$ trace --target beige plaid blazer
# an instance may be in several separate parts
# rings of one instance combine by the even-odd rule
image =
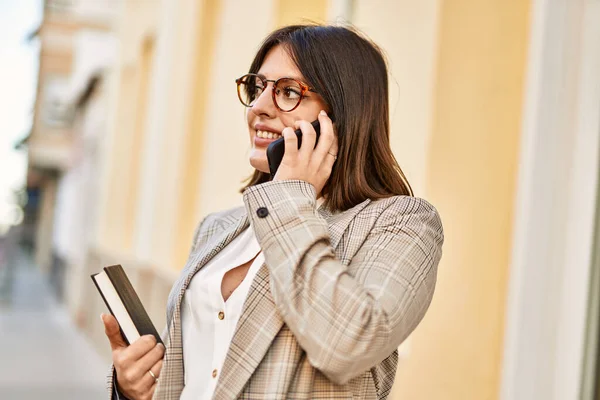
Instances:
[[[397,348],[422,319],[432,299],[443,241],[442,223],[434,207],[422,199],[402,195],[377,201],[367,200],[344,212],[333,214],[322,207],[317,211],[314,186],[302,181],[274,181],[251,187],[244,192],[244,207],[210,215],[202,221],[196,231],[189,259],[169,297],[167,312],[168,330],[165,336],[166,354],[153,399],[170,400],[179,399],[184,386],[184,371],[180,307],[184,293],[195,273],[251,223],[266,260],[253,281],[218,381],[213,399],[386,399],[393,384],[397,365]],[[109,391],[113,394],[112,372],[109,376]]]

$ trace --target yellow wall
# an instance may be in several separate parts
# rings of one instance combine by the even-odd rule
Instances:
[[[189,252],[194,229],[199,222],[195,218],[195,211],[198,204],[201,169],[201,162],[204,132],[203,128],[206,123],[207,104],[210,99],[210,79],[206,79],[212,75],[218,17],[221,11],[220,2],[205,0],[198,17],[199,25],[197,41],[197,50],[194,69],[195,73],[193,99],[190,105],[191,109],[189,128],[185,134],[184,167],[182,173],[182,180],[184,184],[180,186],[178,217],[176,233],[177,232],[178,239],[175,244],[175,260],[173,264],[174,268],[179,269],[183,268]]]
[[[457,0],[443,3],[440,12],[439,53],[431,145],[429,156],[427,184],[428,199],[438,208],[444,224],[446,238],[436,294],[428,314],[413,336],[409,359],[401,362],[392,399],[484,400],[498,398],[503,338],[506,289],[509,262],[518,150],[530,5],[528,1],[502,1]]]
[[[107,200],[107,207],[110,217],[103,220],[105,231],[103,235],[104,241],[107,245],[120,251],[131,250],[131,241],[127,234],[131,229],[132,218],[126,214],[128,202],[134,201],[132,187],[134,181],[131,168],[135,168],[135,158],[132,158],[132,149],[134,145],[132,132],[133,132],[134,121],[131,117],[135,111],[136,76],[137,72],[133,65],[121,66],[121,75],[118,102],[118,109],[116,117],[117,122],[114,133],[115,137],[114,145],[111,150],[112,156],[112,161],[110,165],[111,170]]]
[[[151,63],[153,52],[153,41],[149,39],[143,42],[135,63],[122,66],[118,101],[117,122],[113,151],[112,176],[110,183],[109,207],[112,217],[105,222],[108,229],[106,237],[111,246],[126,254],[132,251],[134,241],[136,209],[140,200],[138,197],[141,168],[141,150],[143,146]]]
[[[440,0],[399,0],[380,2],[377,8],[372,0],[354,0],[353,24],[383,49],[388,62],[390,103],[390,145],[412,187],[416,196],[425,197],[429,143],[431,136],[434,99],[435,75],[437,68],[438,13]]]
[[[325,22],[328,2],[324,0],[305,0],[301,1],[287,0],[278,0],[275,5],[276,9],[276,27],[279,27],[292,24],[315,22]]]
[[[154,40],[148,37],[143,40],[140,52],[139,60],[136,66],[136,93],[135,99],[132,103],[134,108],[134,113],[126,117],[134,123],[131,132],[123,132],[123,134],[132,136],[131,141],[131,145],[127,158],[129,166],[129,181],[125,190],[126,196],[121,199],[124,203],[124,217],[122,221],[123,239],[124,247],[128,249],[132,248],[134,243],[136,211],[139,200],[139,182],[141,174],[142,161],[142,157],[140,149],[144,148],[144,143],[149,89],[151,76],[151,66],[154,53]]]
[[[155,41],[147,31],[147,26],[152,24],[152,11],[156,4],[156,0],[141,3],[123,2],[123,20],[127,22],[120,28],[121,46],[113,84],[117,87],[112,100],[115,105],[111,111],[115,114],[109,117],[109,128],[105,140],[111,144],[106,150],[104,165],[108,170],[101,197],[101,210],[98,230],[97,245],[116,254],[132,255],[137,232],[135,226],[137,209],[142,200],[139,195],[141,175],[143,171],[142,160],[142,151],[145,142],[147,109],[150,93],[149,89],[152,81],[152,66],[155,50]]]

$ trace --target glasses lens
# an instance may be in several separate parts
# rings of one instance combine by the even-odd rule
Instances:
[[[284,111],[289,111],[293,109],[298,105],[301,100],[303,91],[301,86],[296,80],[284,78],[279,80],[275,88],[275,97],[278,107]]]
[[[252,106],[254,102],[261,94],[265,90],[265,85],[261,78],[255,75],[249,75],[242,76],[238,84],[238,93],[240,100],[244,105],[248,106]]]

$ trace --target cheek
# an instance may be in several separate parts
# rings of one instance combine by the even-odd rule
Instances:
[[[252,126],[252,122],[253,118],[252,113],[248,110],[250,109],[246,109],[245,116],[246,121],[248,126],[248,130],[251,137],[252,135],[253,129],[251,128]]]
[[[285,115],[280,118],[284,127],[290,127],[294,128],[294,125],[296,121],[304,119],[300,116]]]

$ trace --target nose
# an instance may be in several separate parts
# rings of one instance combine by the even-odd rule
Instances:
[[[272,118],[276,115],[277,110],[273,101],[272,96],[272,84],[270,81],[265,89],[255,101],[251,108],[253,113],[257,115],[267,116],[266,117]]]

